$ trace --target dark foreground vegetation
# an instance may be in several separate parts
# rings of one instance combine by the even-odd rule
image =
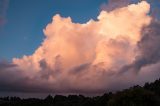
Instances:
[[[138,85],[125,90],[114,93],[107,93],[101,96],[93,97],[85,97],[81,95],[71,95],[67,96],[57,95],[54,97],[50,96],[50,95],[48,96],[44,99],[38,99],[34,98],[22,99],[18,97],[6,97],[0,98],[0,106],[160,106],[160,79],[152,83],[146,83],[143,87],[139,86]]]

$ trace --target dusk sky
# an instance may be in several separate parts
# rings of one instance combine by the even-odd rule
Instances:
[[[51,92],[60,93],[75,93],[92,94],[103,93],[106,91],[114,91],[119,90],[138,84],[142,85],[147,81],[152,81],[160,77],[160,28],[160,0],[105,0],[0,0],[0,92],[24,93],[25,92],[32,93],[36,92],[41,93],[53,93]]]
[[[107,0],[68,0],[67,2],[63,0],[0,0],[0,14],[1,16],[3,11],[4,16],[2,16],[6,22],[5,23],[0,29],[0,59],[8,60],[9,61],[14,57],[22,57],[24,54],[29,55],[33,53],[36,48],[40,45],[44,38],[43,30],[48,23],[51,22],[51,18],[57,13],[64,17],[66,17],[70,16],[74,22],[82,23],[86,22],[92,18],[92,19],[96,19],[96,18],[99,14],[101,9],[101,5],[108,2]],[[159,0],[154,0],[151,2],[153,0],[149,0],[149,1],[154,9],[160,7],[160,3]],[[129,0],[133,2],[137,0]],[[123,1],[129,1],[127,0],[120,0]]]
[[[73,21],[81,23],[86,22],[92,18],[95,20],[100,11],[100,6],[101,4],[106,2],[106,0],[70,0],[66,2],[67,1],[61,0],[0,0],[0,7],[1,5],[0,9],[5,8],[5,18],[6,22],[4,26],[0,30],[0,37],[1,35],[0,44],[0,59],[5,59],[9,60],[13,58],[14,57],[20,57],[24,55],[24,54],[28,55],[33,53],[36,48],[40,45],[43,40],[44,37],[43,30],[48,23],[51,22],[51,18],[57,13],[61,15],[61,16],[68,17],[68,16],[72,17]],[[2,5],[7,5],[7,7],[5,7],[1,6]]]

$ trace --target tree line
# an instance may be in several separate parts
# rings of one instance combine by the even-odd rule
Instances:
[[[45,99],[31,98],[26,99],[22,99],[19,97],[1,97],[0,100],[0,106],[160,106],[160,79],[151,83],[147,83],[143,86],[142,87],[138,85],[131,87],[127,89],[121,90],[123,91],[118,91],[114,93],[110,92],[105,94],[101,96],[91,97],[86,97],[82,95],[68,95],[70,96],[57,95],[53,97],[54,96],[48,95]]]

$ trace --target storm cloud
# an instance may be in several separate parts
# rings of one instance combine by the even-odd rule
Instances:
[[[0,91],[38,92],[45,92],[68,93],[102,93],[108,91],[113,91],[122,89],[130,86],[136,84],[142,84],[146,81],[150,81],[158,77],[159,73],[158,68],[160,67],[159,63],[160,57],[160,49],[159,45],[160,37],[160,32],[158,29],[160,26],[159,21],[154,20],[149,14],[150,10],[150,5],[146,1],[142,1],[136,4],[124,4],[126,5],[109,11],[101,11],[96,21],[92,20],[82,24],[78,23],[74,23],[70,17],[66,18],[62,17],[58,14],[54,16],[52,22],[48,24],[44,30],[45,38],[41,45],[37,48],[33,54],[29,56],[24,56],[21,58],[13,58],[12,63],[7,63],[0,65],[1,70],[5,70],[0,72]],[[7,77],[12,75],[12,78]]]

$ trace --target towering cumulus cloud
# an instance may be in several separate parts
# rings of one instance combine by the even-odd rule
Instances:
[[[74,93],[100,93],[108,90],[112,90],[121,89],[134,84],[139,84],[149,80],[153,79],[155,74],[150,74],[149,69],[154,69],[159,66],[154,64],[158,62],[157,58],[149,59],[153,57],[152,54],[145,54],[149,48],[145,45],[150,45],[151,47],[158,46],[158,41],[153,44],[151,43],[155,35],[146,35],[147,31],[144,30],[152,23],[152,19],[148,14],[150,9],[150,5],[145,1],[143,1],[137,4],[133,4],[113,10],[109,12],[105,11],[101,11],[97,21],[91,20],[88,22],[83,24],[77,23],[73,23],[71,17],[65,18],[62,17],[58,14],[54,16],[52,22],[48,24],[44,30],[45,38],[41,45],[32,55],[28,56],[24,56],[21,58],[14,58],[13,61],[14,67],[10,68],[5,68],[5,72],[1,73],[0,76],[6,76],[9,72],[14,78],[10,83],[9,80],[2,79],[6,82],[5,83],[2,89],[4,90],[10,85],[10,89],[14,88],[14,90],[25,91],[38,91],[51,92]],[[141,68],[132,68],[141,63],[141,59],[145,65],[142,65],[143,63],[139,66]],[[159,31],[154,26],[151,30]],[[11,84],[13,83],[19,83],[19,85]],[[154,53],[153,55],[157,55],[153,48]],[[145,33],[144,35],[142,32],[143,30]],[[140,72],[137,74],[134,72]],[[145,79],[147,75],[148,79]],[[10,71],[15,70],[17,71]]]

